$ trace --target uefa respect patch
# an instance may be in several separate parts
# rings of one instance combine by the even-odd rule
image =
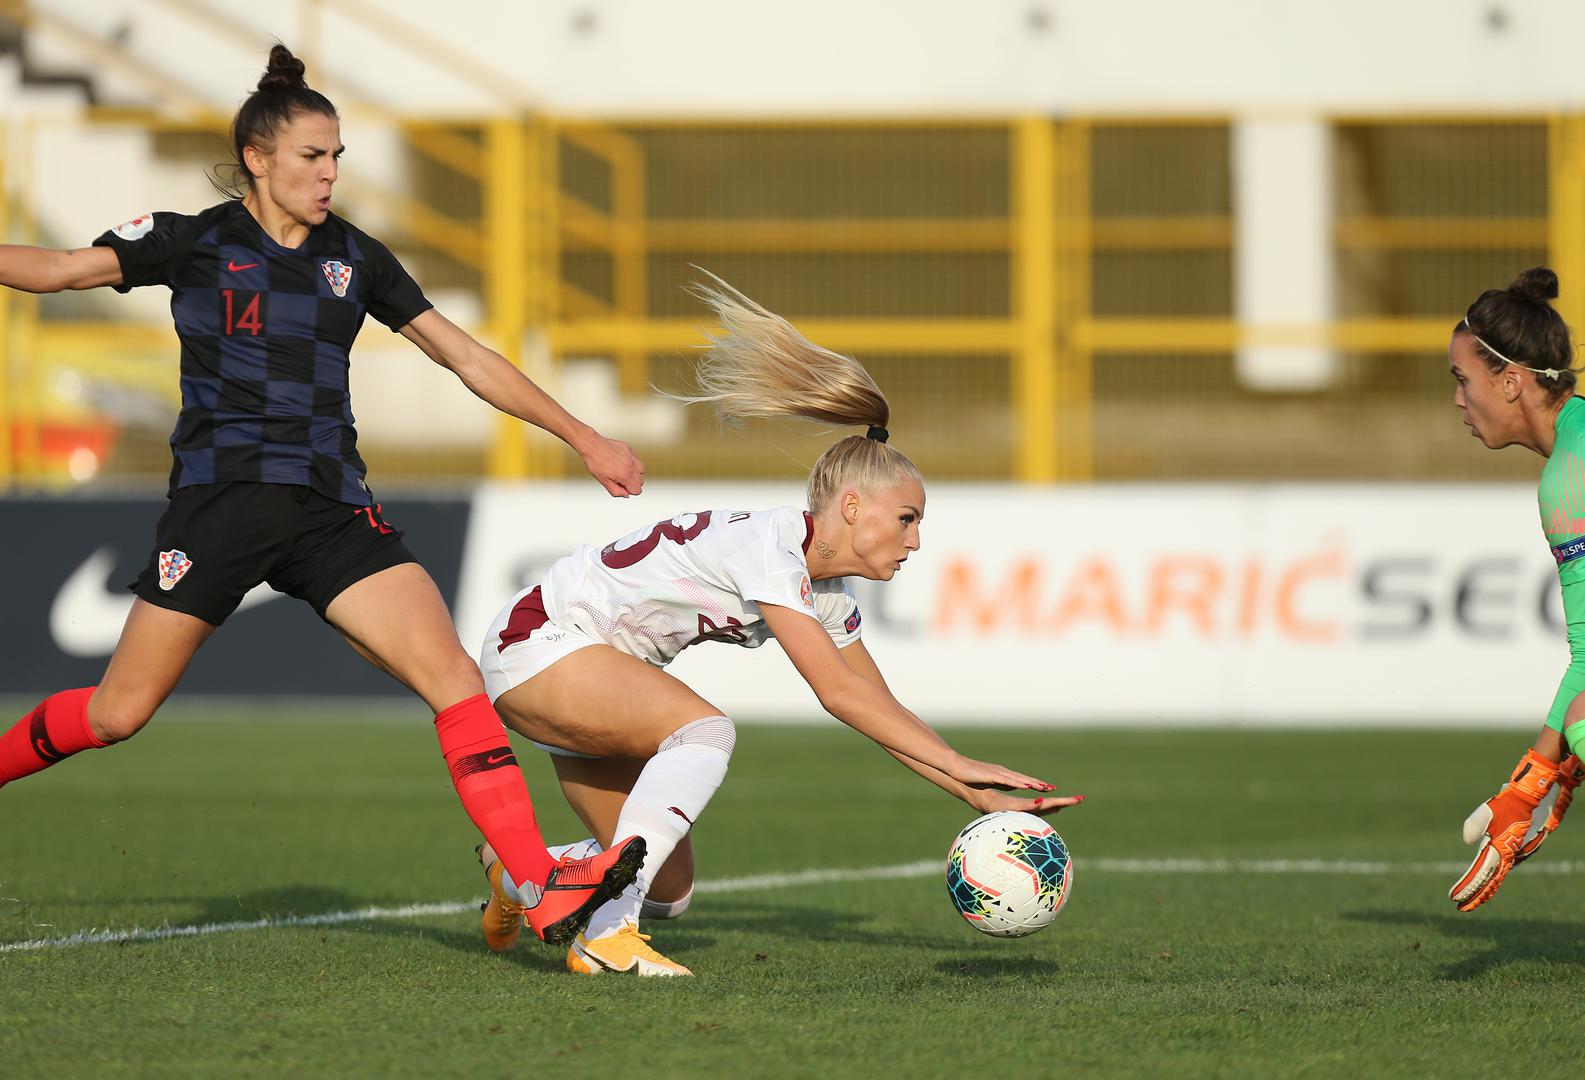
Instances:
[[[1557,564],[1562,565],[1585,556],[1585,537],[1572,539],[1562,544],[1552,546],[1551,551]]]
[[[173,549],[166,551],[161,551],[158,556],[159,584],[162,591],[170,591],[193,566],[193,561],[181,550]]]
[[[135,241],[148,234],[153,229],[153,212],[146,212],[114,227],[112,231],[118,237],[126,241]]]

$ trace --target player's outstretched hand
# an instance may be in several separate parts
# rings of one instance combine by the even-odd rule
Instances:
[[[1052,815],[1067,807],[1081,804],[1085,799],[1086,795],[1066,796],[1049,795],[1032,798],[1020,798],[995,789],[976,789],[971,804],[982,814],[1003,811],[1015,811],[1044,816]]]
[[[1479,847],[1469,868],[1450,891],[1449,897],[1462,912],[1471,911],[1492,898],[1513,867],[1520,852],[1528,846],[1531,853],[1538,844],[1527,844],[1538,807],[1559,778],[1560,763],[1549,760],[1532,749],[1521,758],[1509,782],[1497,795],[1478,806],[1464,823],[1463,834],[1466,843]],[[1544,821],[1535,824],[1544,831]]]
[[[1002,790],[1031,790],[1046,792],[1054,790],[1054,785],[996,764],[959,756],[958,762],[951,773],[952,777],[963,784]]]
[[[613,496],[624,497],[641,493],[645,476],[644,465],[626,442],[597,435],[579,451],[588,472]]]

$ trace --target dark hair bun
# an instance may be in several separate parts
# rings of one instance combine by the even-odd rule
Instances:
[[[271,49],[266,72],[259,81],[257,89],[261,91],[274,90],[293,90],[306,88],[304,63],[293,55],[285,45],[277,44]]]
[[[1510,285],[1507,291],[1516,297],[1536,302],[1546,302],[1557,298],[1559,294],[1558,278],[1555,272],[1545,267],[1535,267],[1522,272]]]

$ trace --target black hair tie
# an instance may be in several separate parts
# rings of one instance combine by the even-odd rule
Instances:
[[[873,425],[868,428],[866,434],[866,438],[882,443],[886,442],[889,436],[889,432],[884,426]]]

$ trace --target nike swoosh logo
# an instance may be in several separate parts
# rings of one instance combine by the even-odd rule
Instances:
[[[497,755],[493,754],[487,757],[485,761],[486,767],[495,767],[507,763],[515,763],[515,754],[509,751],[508,753]]]
[[[57,593],[50,610],[50,632],[55,645],[65,654],[80,658],[108,656],[113,652],[134,599],[133,594],[111,583],[117,559],[115,548],[100,547],[68,577]],[[239,606],[240,611],[283,596],[261,583],[244,596]]]
[[[233,261],[228,261],[227,267],[228,271],[236,272],[256,267],[260,264],[253,263],[238,265]]]

